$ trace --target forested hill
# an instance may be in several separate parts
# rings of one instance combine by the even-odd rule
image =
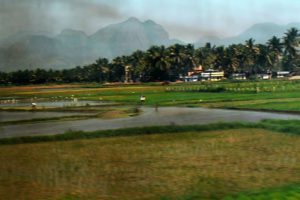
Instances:
[[[188,71],[199,65],[203,66],[206,69],[212,69],[224,71],[227,78],[233,73],[246,73],[248,77],[255,77],[256,74],[280,70],[299,71],[300,62],[299,45],[300,37],[299,30],[295,28],[291,28],[285,32],[284,37],[280,38],[273,36],[265,43],[256,43],[254,39],[250,38],[242,44],[233,44],[226,47],[222,46],[215,46],[208,43],[203,47],[197,48],[190,44],[186,45],[175,44],[168,47],[162,46],[153,46],[144,52],[139,50],[127,56],[119,56],[110,61],[105,58],[100,58],[90,64],[71,69],[57,70],[46,70],[42,69],[32,70],[24,70],[8,73],[0,73],[0,83],[5,84],[9,83],[16,84],[28,84],[56,82],[117,82],[124,81],[125,71],[125,66],[129,67],[129,74],[132,81],[141,81],[145,82],[154,81],[174,81],[179,79],[180,75],[186,75]]]
[[[118,56],[129,55],[135,51],[140,50],[144,51],[154,45],[158,46],[163,45],[167,47],[173,44],[183,44],[185,43],[177,39],[170,39],[166,30],[160,25],[151,20],[148,20],[143,22],[135,18],[131,18],[118,24],[113,24],[98,30],[95,34],[89,35],[82,31],[68,29],[64,30],[59,34],[55,36],[45,32],[20,32],[0,41],[0,71],[10,71],[41,68],[42,69],[68,69],[93,63],[99,57],[111,60]],[[294,23],[283,26],[270,23],[263,23],[254,25],[244,32],[235,37],[222,39],[215,37],[204,37],[194,44],[195,47],[203,47],[208,41],[213,45],[219,46],[223,45],[227,46],[233,44],[243,43],[252,37],[256,43],[266,43],[272,36],[283,37],[286,30],[290,29],[291,27],[300,28],[300,24]]]
[[[104,57],[108,59],[112,59],[118,56],[131,54],[134,50],[145,50],[154,45],[168,45],[176,43],[181,41],[175,40],[170,40],[168,34],[163,27],[150,20],[142,22],[135,18],[130,18],[127,20],[117,24],[110,25],[99,30],[95,33],[89,36],[82,31],[68,29],[64,30],[57,36],[52,36],[48,34],[40,33],[21,32],[6,39],[0,42],[0,71],[11,71],[19,69],[34,69],[39,68],[50,69],[48,68],[59,69],[72,68],[79,65],[83,65],[91,63],[99,57]]]

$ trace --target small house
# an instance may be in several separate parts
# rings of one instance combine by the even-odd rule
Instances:
[[[200,65],[199,67],[195,68],[191,71],[189,71],[187,76],[180,77],[186,82],[190,82],[203,81],[218,81],[224,79],[224,73],[223,71],[219,71],[211,69],[204,71],[202,70],[202,66]]]
[[[224,73],[223,71],[219,71],[211,69],[207,70],[201,73],[200,76],[200,80],[203,81],[218,81],[224,79]]]
[[[184,76],[183,78],[185,83],[186,82],[195,82],[199,81],[199,76],[197,75],[191,75],[189,76]]]
[[[233,73],[231,76],[232,79],[235,80],[246,80],[246,74],[244,73]]]
[[[200,64],[198,67],[194,67],[191,71],[188,72],[188,76],[196,75],[197,74],[201,74],[199,73],[203,72],[203,68]]]
[[[276,73],[275,71],[275,76],[278,78],[286,78],[290,76],[290,72],[288,71],[277,71]]]
[[[267,72],[265,73],[258,74],[256,75],[258,79],[267,80],[273,79],[272,78],[272,73]]]
[[[199,81],[199,77],[200,75],[203,71],[203,69],[201,65],[197,66],[199,67],[195,67],[190,71],[188,71],[187,76],[182,76],[181,79],[183,79],[184,82],[194,82]]]
[[[289,80],[300,80],[300,76],[299,75],[297,76],[298,75],[289,77]]]

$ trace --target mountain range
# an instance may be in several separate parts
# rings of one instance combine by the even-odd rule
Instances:
[[[0,42],[0,71],[10,71],[18,69],[52,68],[54,69],[71,68],[80,65],[91,64],[99,57],[111,59],[117,56],[128,55],[137,50],[145,50],[154,45],[169,45],[179,41],[169,39],[169,36],[163,27],[150,20],[142,22],[135,18],[131,18],[121,23],[110,25],[99,30],[95,33],[89,36],[85,32],[68,29],[62,31],[59,35],[53,36],[51,34],[44,32],[33,33],[29,32],[20,32],[5,39]]]
[[[209,42],[214,45],[218,46],[222,45],[226,46],[232,44],[244,43],[247,39],[253,38],[255,41],[255,43],[265,43],[274,36],[276,36],[280,38],[282,38],[287,31],[289,29],[294,27],[298,29],[300,29],[300,23],[292,23],[285,25],[280,25],[273,23],[258,23],[260,24],[255,24],[243,32],[236,36],[222,39],[212,36],[207,37],[203,37],[197,42],[195,44],[197,47],[205,45],[205,43]]]
[[[72,68],[76,66],[80,66],[93,63],[99,57],[111,59],[117,56],[128,55],[137,50],[145,50],[154,45],[163,45],[168,46],[177,43],[185,44],[181,41],[176,39],[170,39],[169,35],[165,29],[160,25],[151,20],[142,22],[136,18],[131,18],[118,24],[113,24],[103,28],[91,35],[88,35],[82,31],[68,29],[64,30],[56,36],[46,32],[20,32],[5,39],[0,42],[0,71],[11,71],[19,69],[51,68],[56,69]],[[228,45],[234,43],[240,43],[252,37],[258,43],[264,43],[274,35],[282,37],[287,30],[292,27],[300,28],[300,24],[295,23],[284,26],[270,23],[263,23],[254,25],[244,32],[235,37],[222,39],[215,37],[204,37],[194,44],[197,47],[202,46],[207,42],[217,45]]]

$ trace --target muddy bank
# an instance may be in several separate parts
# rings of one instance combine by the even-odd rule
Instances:
[[[237,108],[233,107],[233,108],[228,107],[228,108],[225,109],[232,110],[247,111],[256,111],[260,112],[273,113],[280,114],[278,113],[289,114],[300,115],[300,111],[284,110],[278,110],[266,109],[262,109],[246,108]]]
[[[89,113],[77,112],[64,112],[46,111],[15,111],[0,111],[0,122],[14,121],[23,120],[27,120],[44,118],[63,117],[73,116],[77,116],[82,115],[82,116],[87,115],[89,115]]]

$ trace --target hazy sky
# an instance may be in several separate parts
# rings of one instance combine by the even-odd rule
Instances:
[[[160,24],[169,32],[171,38],[177,38],[191,42],[208,35],[223,37],[227,37],[236,35],[248,28],[255,23],[268,22],[273,22],[279,24],[287,24],[293,22],[300,22],[300,0],[0,0],[0,37],[5,37],[22,30],[45,31],[58,34],[62,29],[69,28],[83,30],[88,34],[92,34],[101,28],[109,24],[121,22],[132,16],[136,17],[143,21],[149,19],[151,19]]]

